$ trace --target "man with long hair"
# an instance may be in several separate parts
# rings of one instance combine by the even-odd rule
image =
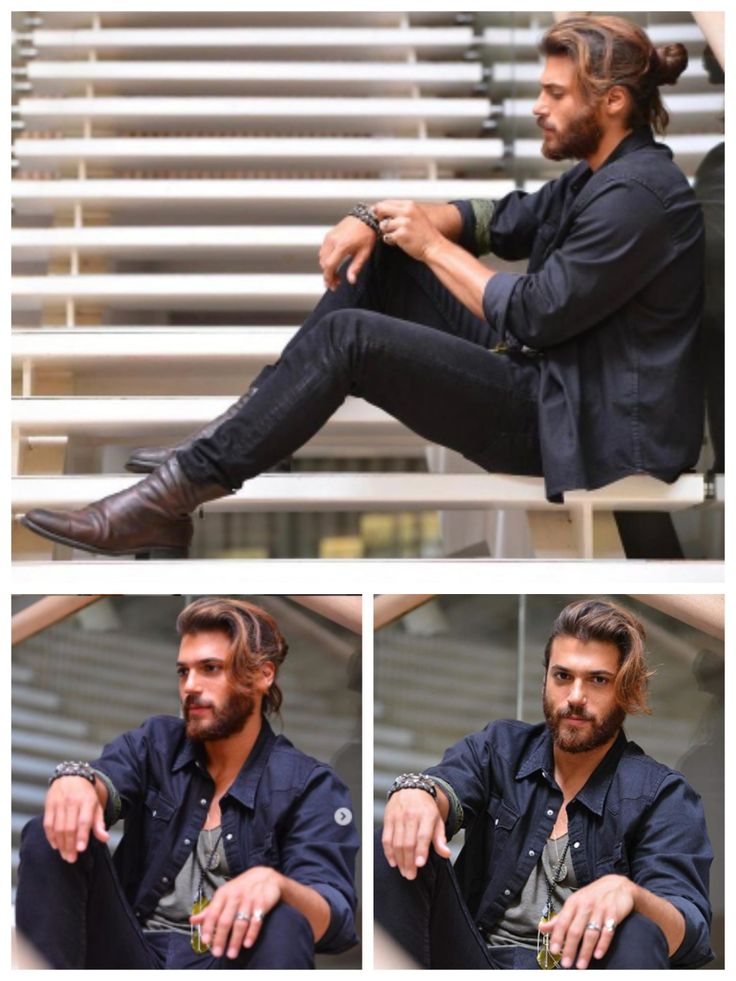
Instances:
[[[23,831],[17,899],[17,927],[53,968],[174,969],[278,969],[314,967],[314,951],[337,952],[353,946],[356,898],[353,877],[358,840],[348,790],[329,767],[299,752],[284,736],[275,736],[265,716],[278,711],[283,698],[276,676],[289,648],[274,620],[265,610],[241,600],[213,598],[194,601],[180,614],[177,625],[182,639],[176,666],[183,718],[156,716],[110,743],[96,762],[62,762],[51,777],[43,818],[34,818]],[[122,817],[125,832],[112,860],[107,848],[108,828]]]
[[[102,554],[184,554],[192,535],[191,513],[200,503],[218,499],[295,451],[316,433],[348,395],[359,396],[387,411],[425,439],[453,448],[488,471],[544,476],[548,499],[560,502],[566,490],[596,488],[631,474],[646,473],[670,483],[698,461],[703,427],[703,394],[697,340],[703,289],[703,221],[694,194],[667,147],[653,139],[668,122],[658,89],[675,82],[687,64],[687,52],[678,44],[656,49],[637,25],[616,17],[570,18],[547,31],[540,48],[546,59],[534,113],[542,133],[542,152],[547,158],[579,160],[573,168],[532,195],[517,190],[499,201],[463,201],[434,205],[394,199],[357,207],[327,235],[319,256],[328,291],[275,363],[263,370],[245,396],[201,432],[174,447],[140,448],[130,456],[129,469],[152,473],[135,486],[75,512],[34,509],[22,519],[27,528],[54,541]],[[508,260],[528,259],[527,273],[495,272],[476,257],[490,252]]]
[[[533,725],[510,720],[494,722],[447,750],[440,764],[421,774],[402,774],[390,789],[380,843],[376,847],[375,909],[378,922],[421,966],[436,968],[558,968],[657,969],[700,966],[710,960],[708,877],[712,854],[699,797],[680,774],[650,758],[622,732],[626,714],[648,710],[644,628],[630,613],[608,602],[583,600],[563,608],[554,625],[544,655],[543,724]],[[453,869],[447,840],[463,827],[466,842]]]

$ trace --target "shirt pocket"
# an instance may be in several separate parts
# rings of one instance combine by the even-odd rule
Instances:
[[[486,819],[487,827],[486,841],[488,857],[492,860],[498,857],[503,850],[519,818],[518,812],[500,797],[491,796],[487,809],[487,815]]]
[[[605,857],[597,861],[595,865],[595,879],[599,878],[607,874],[616,874],[628,877],[630,872],[630,866],[627,852],[623,840],[615,843],[611,852]]]
[[[175,807],[158,789],[148,789],[145,796],[145,818],[147,829],[146,840],[150,851],[155,849],[160,842],[176,811]]]

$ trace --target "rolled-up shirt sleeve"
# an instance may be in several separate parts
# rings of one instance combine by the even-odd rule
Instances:
[[[326,900],[330,909],[330,922],[327,930],[316,946],[317,951],[337,953],[354,945],[357,941],[354,918],[357,901],[354,880],[354,870],[359,841],[350,795],[347,788],[332,770],[319,765],[311,773],[303,790],[290,809],[288,826],[280,843],[281,856],[279,868],[284,875],[315,890]]]
[[[146,724],[138,729],[121,734],[103,748],[102,755],[90,764],[108,789],[108,798],[105,810],[105,821],[108,828],[119,819],[125,817],[130,805],[144,798],[146,789],[145,774],[146,743],[149,733]]]
[[[673,260],[675,250],[664,205],[649,188],[634,180],[617,179],[601,186],[576,217],[564,241],[558,248],[551,249],[540,269],[530,273],[498,273],[490,279],[484,291],[483,306],[485,317],[498,330],[531,348],[542,349],[562,343],[600,323],[624,305]]]
[[[460,805],[459,811],[450,798],[450,807],[446,824],[446,832],[449,839],[459,830],[458,815],[462,815],[462,827],[468,827],[485,807],[489,796],[489,777],[490,731],[494,723],[490,723],[484,730],[472,734],[447,749],[440,763],[426,771],[428,775],[439,777],[455,794]]]
[[[709,896],[709,870],[713,855],[707,833],[705,819],[700,798],[679,773],[671,772],[663,781],[648,812],[637,828],[636,840],[632,843],[630,877],[637,884],[669,902],[682,914],[685,924],[685,933],[682,943],[671,959],[672,967],[697,968],[713,958],[709,939],[711,915]]]

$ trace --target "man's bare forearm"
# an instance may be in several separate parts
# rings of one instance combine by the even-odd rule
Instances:
[[[420,206],[434,226],[443,236],[452,242],[458,242],[462,231],[462,220],[460,212],[454,205],[445,203],[428,203],[420,202]]]
[[[477,317],[484,318],[483,297],[486,286],[495,273],[460,246],[446,238],[441,238],[431,244],[424,255],[424,261],[448,290]]]

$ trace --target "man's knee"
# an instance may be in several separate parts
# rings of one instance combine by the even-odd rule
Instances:
[[[308,920],[300,911],[284,903],[279,903],[265,917],[261,931],[253,950],[253,954],[249,967],[271,969],[280,968],[287,969],[312,968],[314,960],[314,936]]]
[[[22,829],[20,845],[20,861],[27,864],[37,861],[47,861],[57,854],[48,841],[43,825],[43,818],[38,816],[31,819]]]
[[[661,969],[669,967],[668,943],[662,930],[653,920],[639,913],[632,913],[617,926],[615,935],[607,954],[600,965],[609,969]]]

